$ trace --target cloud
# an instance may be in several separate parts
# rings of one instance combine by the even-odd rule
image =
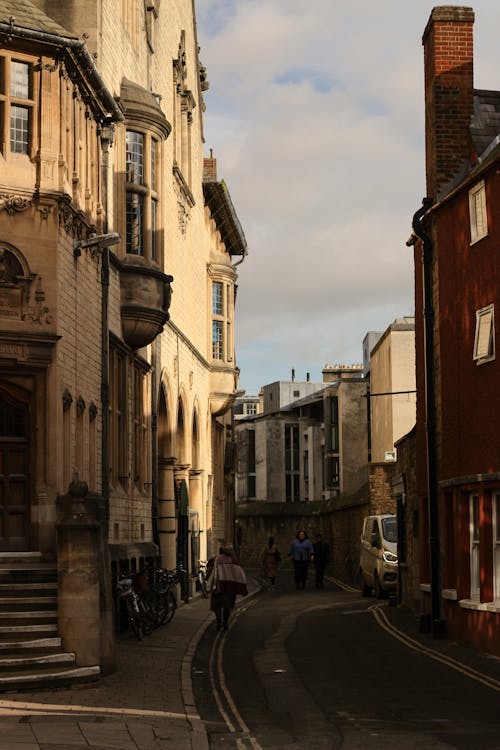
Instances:
[[[240,267],[236,318],[237,360],[241,369],[240,386],[253,393],[264,383],[289,378],[291,367],[320,379],[324,363],[361,361],[362,340],[368,330],[383,330],[397,317],[413,313],[413,258],[405,243],[409,235],[412,216],[425,193],[423,57],[421,37],[434,3],[403,3],[399,0],[357,0],[347,3],[336,0],[204,0],[198,4],[198,28],[202,59],[207,68],[211,87],[206,96],[205,132],[207,149],[213,147],[220,177],[226,180],[249,245],[249,255]],[[475,0],[475,86],[482,88],[499,88],[497,35],[500,24],[500,4],[495,0]]]

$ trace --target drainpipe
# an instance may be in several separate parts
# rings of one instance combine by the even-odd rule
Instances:
[[[158,438],[158,369],[158,344],[156,339],[152,345],[152,381],[151,385],[152,433],[152,483],[151,487],[152,493],[152,527],[153,541],[158,547],[158,554],[161,555],[160,540],[158,526]]]
[[[423,198],[422,206],[414,215],[412,223],[413,232],[422,242],[423,309],[424,319],[424,348],[425,392],[427,480],[431,590],[431,605],[432,633],[435,638],[445,636],[445,624],[441,617],[441,581],[440,558],[439,503],[437,485],[436,411],[434,352],[435,339],[434,332],[435,311],[433,301],[432,267],[434,258],[434,249],[431,239],[424,229],[422,222],[423,217],[433,204],[433,198]]]
[[[102,426],[102,440],[101,444],[102,460],[102,492],[104,507],[105,539],[109,540],[109,443],[109,402],[110,398],[109,389],[109,304],[110,262],[109,247],[105,244],[102,249],[101,260],[101,275],[102,299],[101,322],[101,390]],[[102,157],[102,184],[103,198],[104,232],[108,232],[108,198],[109,176],[109,149],[113,141],[114,132],[112,126],[103,127],[101,135]]]

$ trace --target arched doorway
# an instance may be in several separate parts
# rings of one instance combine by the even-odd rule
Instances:
[[[21,551],[30,549],[30,493],[29,470],[30,463],[29,446],[29,398],[22,389],[8,384],[0,384],[0,551]]]

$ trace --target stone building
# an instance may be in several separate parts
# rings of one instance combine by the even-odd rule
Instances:
[[[181,562],[190,572],[233,532],[230,410],[238,389],[233,320],[238,263],[247,255],[246,242],[226,184],[217,177],[216,158],[204,156],[203,121],[208,80],[200,58],[192,0],[144,3],[138,0],[98,0],[82,3],[47,0],[0,1],[0,433],[1,471],[0,544],[4,566],[51,564],[59,568],[59,621],[51,624],[77,654],[77,663],[110,668],[113,656],[104,654],[112,623],[111,573],[137,569],[150,558],[172,567]],[[89,595],[84,589],[70,602],[72,559],[71,534],[78,534],[82,560],[94,570],[92,622],[76,637],[72,617]],[[71,530],[84,518],[94,530],[84,543],[81,529]],[[183,584],[185,597],[192,590],[188,577]]]
[[[373,347],[370,354],[370,418],[371,460],[376,463],[398,458],[394,444],[414,426],[416,397],[415,384],[415,326],[413,317],[406,317],[397,319],[389,325]]]

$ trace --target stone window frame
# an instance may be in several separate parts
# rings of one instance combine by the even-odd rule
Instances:
[[[6,50],[0,50],[0,153],[6,159],[12,156],[33,158],[35,154],[35,146],[37,134],[37,119],[36,114],[38,106],[36,95],[38,88],[38,58],[18,52],[13,52]],[[11,106],[18,106],[28,110],[28,134],[26,150],[16,151],[11,148]],[[28,75],[29,97],[16,97],[11,92],[11,79],[12,63],[19,63],[28,66]]]
[[[161,205],[161,185],[160,180],[162,172],[161,157],[161,141],[157,134],[149,129],[134,123],[126,126],[125,135],[125,158],[126,164],[131,163],[128,159],[127,138],[129,134],[139,135],[142,139],[142,172],[137,179],[129,180],[127,167],[125,171],[126,205],[125,210],[125,245],[126,253],[142,256],[150,260],[160,263],[162,255],[161,233],[160,229]],[[139,241],[137,250],[130,245],[130,236],[128,219],[129,205],[129,199],[132,195],[137,196],[141,203],[141,223],[139,233]]]
[[[233,332],[232,328],[233,314],[233,295],[234,291],[232,282],[226,279],[221,275],[211,276],[211,346],[212,360],[219,362],[231,363],[233,360]],[[217,298],[220,302],[220,307],[215,308],[214,292],[216,288],[220,288],[220,294]]]

